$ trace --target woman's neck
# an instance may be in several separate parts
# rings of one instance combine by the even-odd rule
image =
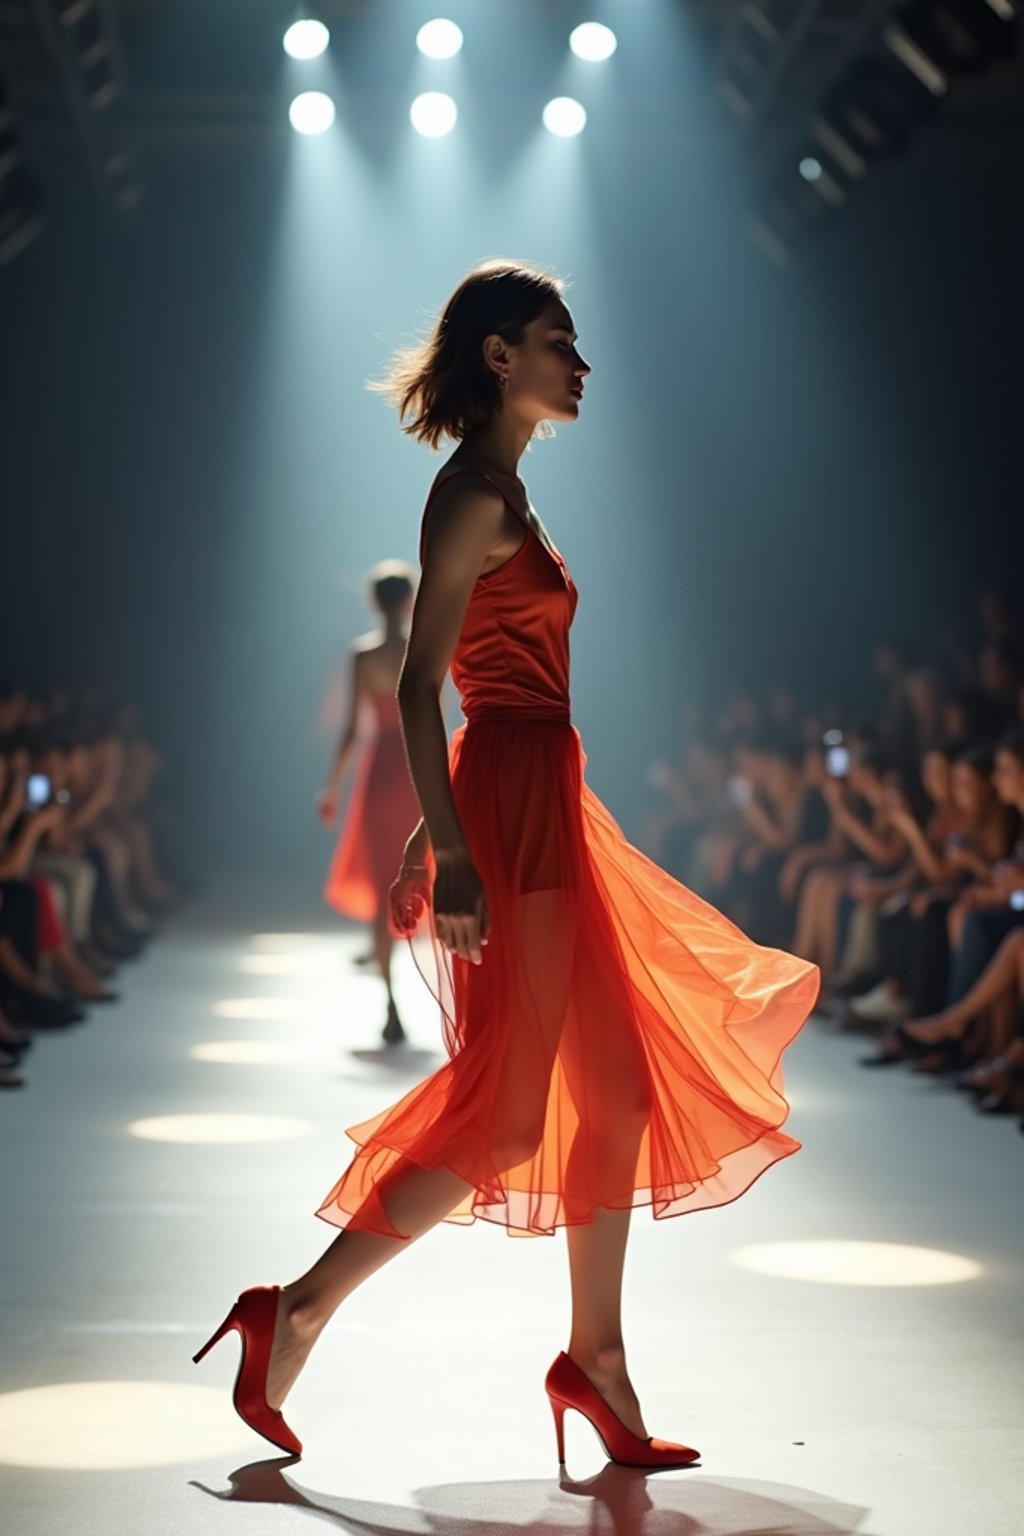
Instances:
[[[519,461],[536,428],[536,423],[503,413],[491,421],[469,433],[462,441],[453,458],[496,470],[513,478],[518,478]]]

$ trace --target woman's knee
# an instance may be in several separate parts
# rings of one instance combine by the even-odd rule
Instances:
[[[540,1148],[544,1135],[544,1121],[535,1117],[531,1117],[511,1122],[506,1127],[499,1124],[491,1142],[491,1157],[498,1172],[502,1173],[532,1159]]]
[[[1004,955],[1017,959],[1024,957],[1024,925],[1012,929],[1005,935],[1000,944],[1000,950]]]

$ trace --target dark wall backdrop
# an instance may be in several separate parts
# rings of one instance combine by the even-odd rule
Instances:
[[[501,252],[543,261],[572,278],[568,299],[593,373],[580,421],[533,447],[520,468],[582,591],[573,637],[574,710],[589,753],[588,779],[627,826],[643,801],[647,755],[672,737],[683,697],[779,680],[871,704],[868,651],[880,634],[919,634],[937,647],[970,618],[979,584],[1020,570],[1022,173],[1020,145],[937,127],[921,137],[910,156],[877,169],[837,225],[779,272],[740,234],[741,181],[709,119],[647,124],[632,137],[601,125],[597,114],[577,145],[528,146],[407,144],[408,134],[350,143],[272,137],[211,151],[196,143],[152,149],[148,194],[129,231],[116,236],[75,177],[51,186],[46,235],[1,273],[3,546],[0,672],[33,683],[119,678],[136,694],[174,765],[174,786],[196,849],[214,863],[264,878],[319,880],[328,849],[311,809],[330,744],[316,725],[325,689],[350,637],[370,623],[360,599],[365,569],[385,554],[414,559],[422,501],[439,461],[404,439],[385,406],[362,388],[476,259]]]

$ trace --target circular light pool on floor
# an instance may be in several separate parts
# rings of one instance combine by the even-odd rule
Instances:
[[[129,1134],[141,1139],[178,1143],[215,1144],[248,1144],[293,1139],[311,1134],[315,1129],[313,1122],[294,1117],[267,1115],[224,1113],[208,1113],[153,1116],[131,1121],[127,1127]]]
[[[223,1064],[270,1065],[302,1063],[328,1060],[331,1054],[326,1048],[309,1043],[269,1040],[204,1041],[190,1047],[189,1055],[196,1060]]]
[[[108,1470],[164,1465],[237,1454],[253,1447],[253,1434],[235,1417],[223,1388],[188,1385],[169,1381],[116,1380],[71,1382],[0,1393],[0,1464],[25,1468],[72,1470]]]
[[[752,1245],[738,1249],[732,1255],[734,1262],[742,1267],[777,1277],[831,1284],[892,1287],[950,1284],[977,1278],[982,1272],[982,1266],[964,1255],[924,1247],[869,1241],[826,1240],[807,1240]]]

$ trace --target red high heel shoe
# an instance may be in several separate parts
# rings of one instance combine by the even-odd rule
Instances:
[[[610,1459],[618,1465],[653,1468],[682,1467],[698,1460],[700,1451],[650,1437],[642,1439],[629,1431],[601,1396],[586,1375],[567,1354],[561,1352],[551,1366],[545,1380],[545,1388],[554,1414],[560,1466],[565,1462],[564,1437],[564,1416],[567,1408],[573,1408],[590,1421]]]
[[[302,1444],[284,1421],[280,1410],[269,1408],[265,1395],[267,1374],[275,1324],[279,1286],[251,1288],[242,1292],[219,1328],[193,1357],[194,1363],[199,1363],[216,1342],[232,1329],[239,1331],[242,1344],[241,1357],[233,1389],[233,1404],[240,1417],[251,1427],[279,1448],[290,1454],[301,1455]]]

